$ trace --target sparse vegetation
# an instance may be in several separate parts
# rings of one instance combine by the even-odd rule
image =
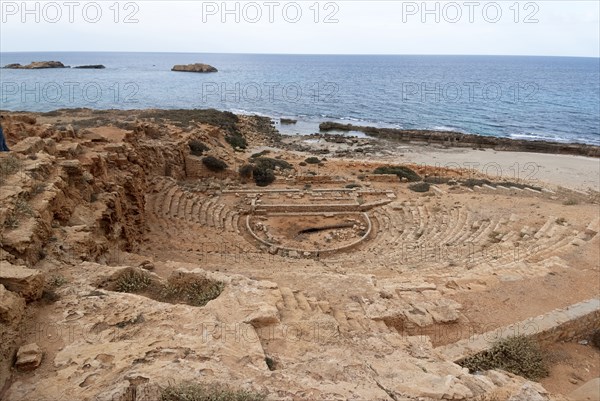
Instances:
[[[150,286],[152,282],[151,277],[147,272],[139,270],[131,269],[125,269],[118,277],[116,281],[115,286],[116,291],[121,292],[134,293],[142,291],[146,289]]]
[[[466,180],[462,183],[462,184],[467,187],[472,188],[475,186],[481,186],[485,184],[486,185],[494,186],[492,182],[486,179],[477,179],[471,178]]]
[[[309,157],[304,160],[306,164],[318,164],[322,161],[317,157]]]
[[[42,292],[41,301],[46,304],[51,304],[56,302],[60,299],[60,295],[56,293],[56,291],[52,288],[44,288]]]
[[[195,156],[200,156],[205,152],[209,150],[209,147],[199,140],[194,139],[189,141],[188,145],[190,149],[190,153]]]
[[[68,281],[64,276],[60,275],[54,275],[49,278],[47,284],[51,286],[52,287],[60,287],[68,282]]]
[[[251,164],[248,164],[244,165],[239,168],[239,172],[240,176],[244,179],[249,179],[252,177],[253,167]]]
[[[239,120],[238,116],[233,113],[225,111],[220,111],[213,109],[195,109],[189,110],[180,109],[178,110],[150,110],[140,114],[140,118],[146,118],[165,119],[175,125],[182,127],[186,127],[194,122],[208,124],[222,129],[229,134],[239,134],[239,130],[237,124]]]
[[[227,142],[235,149],[246,149],[247,147],[247,142],[245,138],[240,134],[233,134],[231,135],[227,135],[225,138],[226,142]]]
[[[263,165],[256,165],[253,169],[253,175],[255,182],[257,186],[267,186],[274,182],[276,177],[273,170]]]
[[[4,222],[4,227],[8,229],[14,229],[18,228],[23,217],[29,216],[33,216],[34,212],[28,202],[23,197],[19,197],[15,202],[13,210],[9,213],[7,215]]]
[[[250,157],[251,158],[256,158],[264,156],[270,153],[270,150],[267,149],[257,153],[252,154]]]
[[[566,223],[566,219],[564,217],[560,217],[556,219],[556,224],[561,225],[563,225],[563,227]]]
[[[348,184],[344,187],[349,189],[360,188],[361,186],[361,185],[356,183],[352,183]]]
[[[568,206],[576,205],[578,204],[577,200],[571,198],[564,201],[563,200],[563,205]]]
[[[253,160],[253,163],[261,167],[269,169],[274,170],[278,167],[283,170],[288,169],[292,169],[292,165],[284,160],[264,157],[260,157]]]
[[[18,216],[33,216],[34,214],[33,210],[28,202],[24,199],[20,197],[21,198],[18,198],[15,204],[15,208],[14,211],[17,215]]]
[[[405,166],[383,166],[375,169],[373,174],[392,174],[397,175],[399,179],[405,178],[408,182],[416,182],[421,181],[421,177],[417,173],[411,169]]]
[[[264,157],[258,157],[251,160],[254,165],[252,173],[256,184],[259,186],[267,186],[275,181],[275,175],[274,170],[279,169],[284,170],[293,168],[291,164],[284,160]]]
[[[218,297],[224,289],[224,283],[203,277],[199,277],[195,275],[180,274],[171,277],[168,281],[167,285],[163,287],[160,293],[160,301],[175,303],[182,302],[194,306],[203,306],[210,301]]]
[[[222,282],[218,281],[199,275],[190,273],[175,273],[165,282],[145,270],[137,268],[127,268],[118,273],[115,278],[107,280],[100,284],[98,288],[105,288],[114,291],[132,293],[142,293],[146,296],[157,301],[175,304],[180,303],[198,307],[203,306],[220,295],[226,285]]]
[[[235,390],[226,385],[214,383],[210,384],[186,382],[174,385],[170,385],[162,390],[160,401],[262,401],[266,399],[266,395],[264,394],[251,392],[243,390]]]
[[[17,213],[11,212],[13,213],[9,213],[5,219],[4,223],[4,227],[8,229],[14,229],[18,228],[20,224],[19,219],[16,214]]]
[[[430,176],[424,178],[424,181],[431,184],[446,184],[452,179],[448,177],[436,176]]]
[[[426,182],[418,182],[420,183],[416,183],[409,185],[409,189],[415,192],[421,193],[428,192],[430,188],[430,184]]]
[[[470,372],[483,371],[494,369],[501,369],[522,376],[531,380],[538,380],[548,375],[548,369],[546,360],[541,350],[535,341],[525,336],[512,336],[498,341],[492,346],[491,350],[483,352],[465,359],[458,363],[462,366],[468,368]]]
[[[43,193],[46,189],[46,184],[42,183],[38,183],[34,184],[31,191],[31,195],[35,195],[33,196]]]
[[[17,172],[21,169],[22,163],[20,159],[11,154],[7,157],[5,157],[0,159],[0,184],[2,184],[5,178]]]
[[[219,159],[212,156],[207,156],[202,159],[202,163],[211,171],[215,172],[219,172],[224,170],[228,168],[228,165],[223,161]]]

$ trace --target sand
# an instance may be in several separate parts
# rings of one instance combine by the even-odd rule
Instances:
[[[403,156],[395,158],[397,162],[410,162],[418,164],[437,165],[441,166],[471,168],[488,174],[495,179],[524,180],[549,184],[584,191],[590,188],[596,191],[600,190],[600,159],[578,156],[535,153],[464,149],[443,149],[420,146],[409,146]]]

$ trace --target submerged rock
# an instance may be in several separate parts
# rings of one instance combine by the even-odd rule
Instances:
[[[79,69],[103,69],[107,68],[103,65],[99,64],[95,65],[88,65],[76,66],[72,68]]]

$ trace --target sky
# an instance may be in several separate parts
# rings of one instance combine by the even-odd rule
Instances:
[[[229,1],[171,0],[121,1],[111,0],[81,1],[70,0],[44,1],[0,1],[0,52],[31,51],[128,51],[151,52],[332,54],[444,54],[577,56],[600,57],[600,2],[568,0],[522,1],[513,0],[489,1],[375,1],[371,0],[329,1],[303,0],[295,1]]]

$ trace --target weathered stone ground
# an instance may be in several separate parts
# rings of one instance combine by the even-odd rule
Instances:
[[[0,209],[1,242],[0,267],[0,383],[4,400],[155,400],[161,386],[180,381],[225,382],[235,387],[267,392],[270,400],[556,400],[600,374],[596,363],[568,373],[575,378],[551,389],[505,372],[470,373],[445,357],[441,347],[598,296],[600,235],[597,192],[573,191],[547,183],[485,181],[471,170],[411,166],[432,185],[427,192],[415,192],[395,175],[372,175],[375,168],[387,164],[380,141],[350,138],[336,157],[317,151],[320,145],[284,143],[264,119],[205,113],[153,111],[135,112],[72,110],[36,115],[10,115],[5,128],[13,153],[1,154]],[[169,301],[152,292],[125,293],[105,284],[128,268],[146,272],[153,282],[165,282],[171,275],[223,283],[223,292],[203,307]],[[276,181],[267,187],[257,187],[252,180],[241,178],[237,170],[264,149],[264,156],[291,162],[293,169],[275,169]],[[208,154],[228,163],[226,171],[212,173],[200,160]],[[233,151],[226,138],[234,132],[249,141],[246,151]],[[194,138],[209,147],[202,156],[191,155],[188,143]],[[588,357],[575,359],[582,363],[600,354],[588,344]],[[304,161],[310,155],[322,159],[318,165]],[[33,344],[22,350],[21,364],[16,354],[19,346]],[[564,366],[553,373],[564,374]]]

